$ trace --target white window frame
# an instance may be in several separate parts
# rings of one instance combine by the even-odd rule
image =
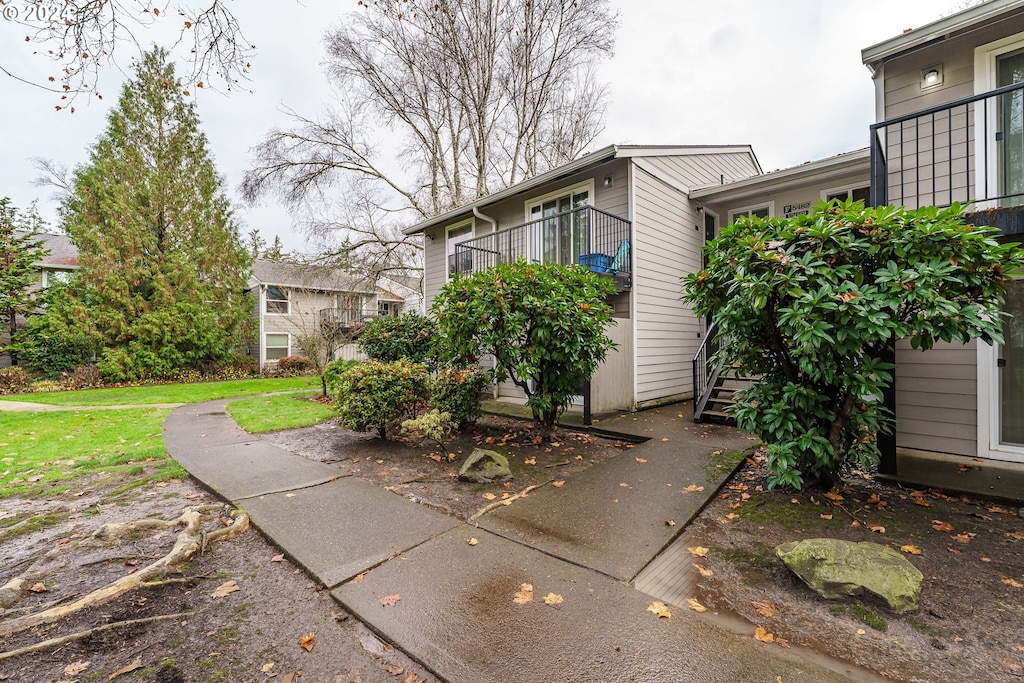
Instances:
[[[444,259],[445,281],[450,281],[452,277],[450,266],[450,258],[454,256],[454,252],[450,253],[448,252],[451,233],[469,227],[468,237],[463,238],[467,240],[476,237],[475,224],[475,219],[471,218],[445,227],[444,233],[445,237],[444,248]]]
[[[733,209],[728,212],[729,222],[730,225],[735,222],[736,217],[741,215],[749,217],[752,211],[763,209],[767,209],[769,218],[775,217],[775,201],[763,202]]]
[[[1019,463],[1024,463],[1024,447],[1000,443],[1000,403],[997,361],[998,355],[995,347],[978,339],[977,348],[977,454],[981,458]]]
[[[585,190],[588,192],[588,204],[591,206],[596,206],[595,197],[595,183],[593,178],[572,186],[567,186],[540,196],[531,198],[524,202],[524,219],[526,223],[532,221],[531,212],[533,208],[553,199],[567,195],[571,196]]]
[[[982,94],[996,89],[998,60],[1002,55],[1024,49],[1024,33],[1020,33],[976,47],[974,51],[974,95]],[[984,197],[987,193],[986,187],[988,178],[997,176],[998,155],[993,154],[982,163],[976,163],[980,150],[986,149],[986,137],[992,138],[997,126],[998,107],[988,107],[988,116],[985,115],[985,101],[975,102],[974,120],[984,125],[974,125],[975,135],[974,145],[975,155],[976,178],[975,197]],[[998,205],[997,201],[977,202],[974,210],[994,208]]]
[[[831,195],[837,195],[841,193],[845,193],[848,200],[851,197],[854,190],[863,189],[867,189],[870,193],[870,186],[868,185],[857,183],[858,184],[853,184],[824,189],[820,193],[820,199],[824,201]]]
[[[270,315],[289,315],[291,310],[291,301],[290,297],[291,291],[287,288],[280,285],[266,285],[264,289],[264,298],[263,309],[265,314]],[[285,299],[273,299],[269,298],[268,294],[271,287],[279,290],[284,294]],[[268,309],[271,302],[277,303],[284,302],[286,305],[284,311],[272,311]]]
[[[264,332],[263,343],[265,362],[277,362],[280,358],[270,358],[268,354],[269,349],[273,348],[276,349],[284,348],[286,351],[283,357],[291,356],[291,334],[286,332]],[[287,337],[287,346],[283,347],[279,346],[270,346],[267,339],[271,336]]]

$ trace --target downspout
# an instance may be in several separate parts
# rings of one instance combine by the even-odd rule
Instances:
[[[472,210],[472,212],[475,217],[483,221],[490,223],[492,227],[492,234],[498,232],[498,225],[496,220],[481,213],[475,205]],[[494,384],[492,391],[492,399],[497,400],[499,396],[498,384]],[[497,366],[496,358],[492,357],[492,371],[496,370]]]

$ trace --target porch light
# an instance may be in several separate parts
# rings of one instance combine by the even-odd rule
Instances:
[[[932,88],[943,83],[943,79],[942,64],[930,67],[922,71],[921,84],[922,89]]]

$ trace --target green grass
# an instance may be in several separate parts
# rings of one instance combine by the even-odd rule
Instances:
[[[290,391],[317,388],[321,385],[318,377],[296,377],[290,378],[251,379],[214,382],[97,389],[78,391],[12,395],[0,397],[0,400],[21,401],[67,406],[91,406],[140,405],[170,403],[195,403],[204,401],[282,391]]]
[[[68,411],[37,413],[4,413],[0,435],[0,498],[15,496],[30,498],[47,497],[67,491],[77,479],[99,473],[122,478],[122,484],[128,484],[132,475],[152,482],[188,476],[184,469],[170,458],[163,444],[162,425],[169,409],[142,408],[111,411]]]
[[[337,415],[335,408],[308,400],[313,394],[308,395],[287,395],[254,397],[230,402],[227,407],[228,412],[242,428],[251,433],[259,433],[314,425]]]

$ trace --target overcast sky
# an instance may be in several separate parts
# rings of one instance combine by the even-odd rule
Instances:
[[[872,79],[860,60],[860,50],[941,17],[957,0],[612,0],[622,16],[614,58],[600,71],[611,95],[606,128],[594,148],[614,143],[647,144],[751,144],[766,172],[866,146],[874,111]],[[272,126],[288,124],[281,105],[313,115],[332,97],[321,70],[323,32],[355,7],[355,0],[338,3],[325,0],[249,0],[231,3],[248,39],[258,47],[247,89],[224,95],[205,90],[196,92],[199,113],[220,173],[225,175],[232,197],[250,158],[249,151]],[[106,114],[116,103],[123,75],[112,68],[101,75],[102,101],[76,101],[76,114],[54,111],[55,95],[0,75],[0,197],[9,196],[20,209],[39,198],[43,216],[51,220],[57,215],[48,190],[31,186],[33,157],[47,158],[73,167],[87,161],[87,148],[104,131]],[[0,66],[21,77],[44,84],[51,69],[46,61],[32,55],[23,28],[0,18]],[[246,229],[257,228],[270,241],[279,234],[289,250],[304,250],[305,237],[293,230],[287,211],[272,203],[250,208],[238,202],[238,214]],[[119,61],[126,70],[131,54],[125,48]],[[21,7],[30,0],[0,0]]]

